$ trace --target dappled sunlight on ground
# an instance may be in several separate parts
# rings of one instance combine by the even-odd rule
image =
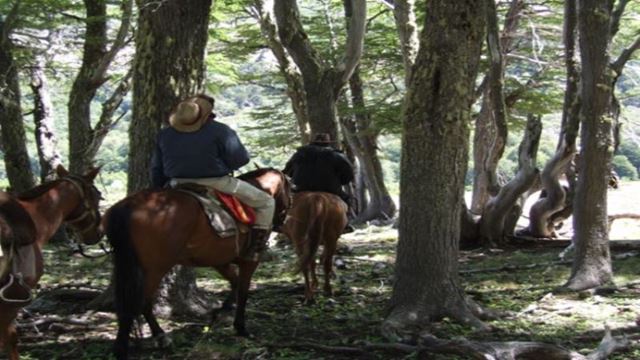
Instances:
[[[160,321],[173,340],[173,347],[160,350],[150,338],[147,326],[143,327],[141,345],[133,351],[138,359],[352,359],[350,355],[332,353],[297,345],[304,342],[330,346],[358,347],[361,341],[385,342],[379,331],[392,290],[397,231],[389,226],[371,226],[343,236],[334,267],[336,278],[332,280],[334,294],[330,298],[318,293],[315,305],[303,305],[303,277],[292,272],[296,257],[290,245],[285,242],[271,247],[272,260],[261,264],[254,278],[247,310],[247,327],[254,337],[249,339],[235,337],[231,316],[223,316],[210,327],[208,317],[167,320]],[[588,350],[597,347],[605,323],[614,328],[629,328],[640,311],[640,284],[601,294],[584,293],[550,295],[551,291],[565,282],[570,273],[570,264],[560,264],[557,260],[559,249],[503,249],[464,251],[460,257],[461,278],[468,294],[483,306],[502,312],[504,317],[489,323],[499,329],[489,333],[477,333],[448,319],[424,329],[442,338],[466,337],[472,340],[486,341],[529,340],[556,343],[574,350]],[[62,299],[47,310],[20,318],[24,359],[103,359],[109,353],[116,330],[114,314],[83,311],[82,306],[86,301]],[[67,250],[49,248],[46,254],[47,274],[39,294],[44,294],[61,286],[81,285],[88,289],[104,289],[108,283],[110,263],[108,258],[93,260],[68,255]],[[212,269],[197,269],[198,285],[210,295],[212,307],[219,306],[228,291],[228,284]],[[631,253],[626,257],[615,260],[616,283],[621,286],[637,280],[640,259],[637,253]],[[45,326],[27,326],[31,322],[51,316],[82,321],[75,324],[71,322],[54,322]],[[373,351],[368,358],[377,359],[404,359],[408,355],[386,351]],[[611,357],[618,360],[640,358],[640,349]],[[321,286],[323,280],[322,271],[319,266],[318,273]]]

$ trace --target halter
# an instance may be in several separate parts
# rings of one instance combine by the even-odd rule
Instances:
[[[95,192],[99,198],[100,194],[99,190],[92,184],[87,184],[85,180],[78,176],[68,175],[60,179],[60,180],[69,182],[78,190],[84,209],[80,215],[74,218],[65,221],[73,230],[79,234],[84,234],[87,232],[99,222],[99,218],[92,209],[89,197],[87,197],[84,186],[89,187],[91,191]],[[81,228],[75,225],[90,217],[91,221],[85,226]]]
[[[274,196],[274,198],[278,196],[281,192],[285,191],[285,188],[286,184],[289,184],[288,201],[289,199],[288,205],[282,210],[278,213],[278,218],[283,218],[282,222],[284,223],[286,218],[286,215],[293,205],[293,192],[291,188],[291,182],[286,174],[278,170],[276,170],[283,178],[285,183]]]

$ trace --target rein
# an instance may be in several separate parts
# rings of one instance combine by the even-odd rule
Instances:
[[[75,231],[80,234],[84,234],[90,230],[98,220],[98,219],[94,211],[92,211],[90,201],[85,190],[84,186],[89,186],[99,194],[99,191],[92,185],[87,185],[84,180],[79,177],[71,175],[67,175],[60,180],[64,181],[68,181],[78,190],[84,209],[82,214],[72,219],[64,221]],[[80,228],[76,225],[83,221],[91,216],[91,220],[87,225],[82,228]]]

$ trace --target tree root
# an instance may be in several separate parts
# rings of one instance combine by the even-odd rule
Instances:
[[[375,351],[400,352],[409,354],[414,353],[447,354],[466,356],[475,359],[489,359],[504,360],[527,359],[563,360],[567,359],[576,360],[603,360],[615,352],[625,349],[629,346],[629,341],[625,338],[616,338],[611,335],[611,331],[607,326],[605,333],[598,348],[586,356],[557,345],[539,342],[510,341],[506,342],[486,342],[470,341],[465,339],[459,340],[443,340],[428,334],[421,335],[419,345],[413,345],[401,343],[376,343],[366,342],[356,343],[357,346],[330,346],[303,339],[290,344],[278,344],[278,346],[312,349],[323,352],[356,355],[367,355]]]

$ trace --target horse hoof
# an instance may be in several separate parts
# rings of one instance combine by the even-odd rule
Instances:
[[[170,336],[166,334],[162,334],[155,337],[156,344],[159,349],[165,349],[169,348],[172,344],[172,341]]]

